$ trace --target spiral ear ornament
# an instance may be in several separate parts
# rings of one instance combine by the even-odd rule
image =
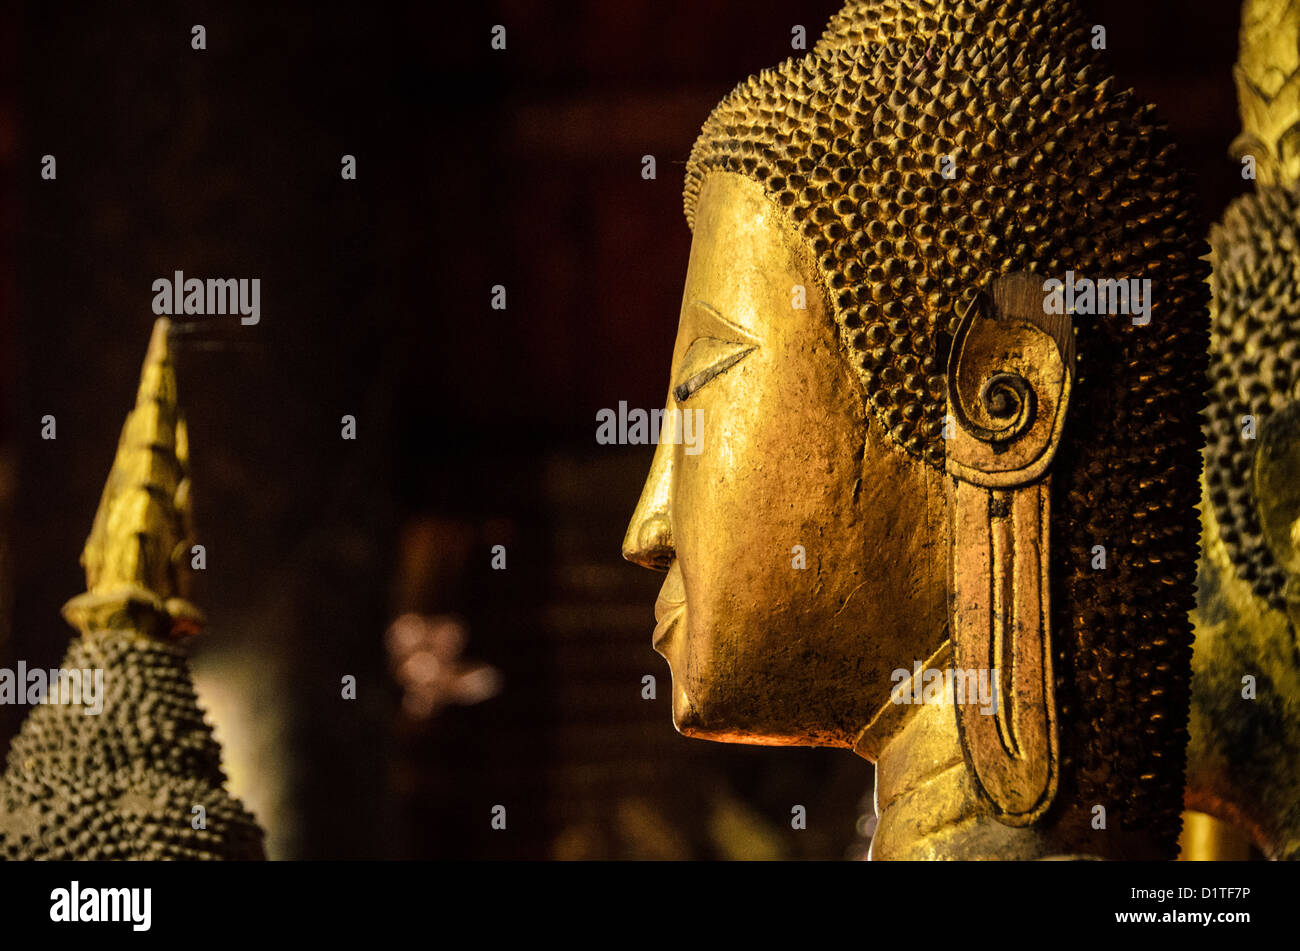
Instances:
[[[995,444],[1005,444],[1020,437],[1033,422],[1036,406],[1033,388],[1025,378],[1015,373],[1000,372],[991,375],[980,387],[974,414],[958,403],[951,407],[962,428],[980,441]],[[988,424],[982,426],[978,419]]]
[[[1049,582],[1050,466],[1061,439],[1073,380],[1074,345],[1070,316],[1044,314],[1042,282],[1025,273],[1001,277],[970,305],[956,333],[947,370],[947,399],[951,418],[945,455],[950,516],[949,537],[952,641],[958,670],[989,670],[996,688],[994,712],[974,703],[957,703],[957,717],[963,750],[979,793],[999,821],[1016,827],[1031,824],[1047,810],[1056,792],[1059,757],[1051,655]]]

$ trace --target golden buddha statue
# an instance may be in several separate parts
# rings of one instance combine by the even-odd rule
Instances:
[[[666,410],[702,409],[702,439],[694,455],[662,439],[623,544],[625,558],[665,573],[652,644],[671,666],[673,722],[684,735],[737,743],[847,747],[877,764],[877,822],[873,858],[1174,858],[1183,789],[1197,527],[1195,523],[1206,351],[1204,249],[1168,137],[1144,107],[1101,71],[1072,3],[1053,0],[885,0],[847,3],[810,53],[743,82],[709,117],[688,161],[684,205],[693,236]],[[1084,297],[1053,307],[1051,292],[1076,279],[1150,281],[1147,318],[1090,313]],[[992,679],[994,703],[963,702],[955,688],[931,692],[935,672]]]
[[[1244,5],[1236,79],[1243,129],[1233,147],[1246,168],[1255,167],[1256,190],[1235,200],[1212,232],[1211,385],[1202,510],[1203,552],[1199,569],[1188,773],[1185,858],[1245,857],[1251,843],[1272,859],[1300,859],[1300,514],[1300,165],[1300,4],[1290,0],[1250,0]]]
[[[54,675],[44,701],[32,709],[10,747],[7,768],[0,780],[0,859],[263,859],[262,831],[241,802],[226,791],[219,746],[198,705],[184,649],[178,642],[200,631],[204,616],[187,599],[191,546],[187,430],[177,405],[175,376],[168,345],[168,319],[156,321],[141,376],[136,403],[123,427],[115,458],[83,554],[88,590],[65,604],[64,617],[79,631],[56,674],[71,689],[54,696]]]

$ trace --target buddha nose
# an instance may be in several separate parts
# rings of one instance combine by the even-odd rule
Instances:
[[[658,447],[642,493],[631,519],[622,544],[622,554],[626,560],[653,570],[668,571],[675,556],[671,525],[672,446],[665,440]]]
[[[633,519],[623,543],[622,551],[624,559],[650,569],[660,571],[667,571],[671,565],[674,555],[670,525],[666,518],[657,516],[641,520]]]

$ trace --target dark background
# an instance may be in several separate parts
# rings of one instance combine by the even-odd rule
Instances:
[[[264,821],[273,858],[842,857],[860,854],[872,769],[845,751],[734,748],[680,738],[670,726],[667,667],[648,647],[658,577],[620,561],[619,545],[653,447],[597,447],[594,416],[601,407],[662,405],[690,240],[680,206],[685,158],[709,109],[747,75],[790,56],[790,27],[805,24],[811,44],[838,3],[699,0],[585,0],[567,3],[365,4],[8,4],[0,15],[0,160],[6,185],[0,247],[17,265],[0,273],[4,383],[0,402],[0,666],[57,664],[70,635],[57,610],[85,585],[77,562],[133,391],[153,318],[151,281],[166,276],[261,278],[262,323],[244,328],[235,317],[190,318],[174,335],[181,398],[189,418],[198,529],[209,555],[195,594],[211,623],[194,647],[199,691],[224,743],[233,788]],[[1197,176],[1207,223],[1245,184],[1226,150],[1237,129],[1231,72],[1239,6],[1233,2],[1105,0],[1080,4],[1092,21],[1107,25],[1110,62],[1122,83],[1159,105]],[[503,678],[497,697],[423,717],[407,715],[384,629],[403,611],[463,618],[467,661],[492,664]],[[0,706],[0,751],[23,711]],[[790,830],[791,805],[808,807],[808,830]],[[491,26],[507,25],[507,51],[489,49]],[[58,180],[40,180],[41,155],[56,155]],[[489,828],[493,805],[508,806],[508,831]],[[341,415],[358,417],[357,441],[340,439]],[[340,179],[342,154],[357,156],[358,180]],[[507,286],[508,309],[489,308],[493,284]],[[489,569],[494,544],[508,549],[507,571]],[[658,677],[659,699],[640,699],[644,675]],[[39,439],[44,414],[57,417],[58,439]],[[207,27],[207,50],[191,49],[191,25]],[[342,676],[358,677],[357,700],[340,698]],[[644,154],[657,156],[658,179],[641,179]]]

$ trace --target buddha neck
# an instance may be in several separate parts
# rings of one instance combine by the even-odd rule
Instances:
[[[1038,859],[1070,851],[1054,847],[1040,827],[1017,828],[1003,824],[987,814],[976,795],[975,784],[962,755],[955,706],[948,702],[894,704],[892,700],[859,735],[854,750],[876,764],[876,809],[878,821],[871,849],[872,860],[1005,859]],[[945,669],[952,665],[951,643],[947,642],[924,665],[924,669]]]

